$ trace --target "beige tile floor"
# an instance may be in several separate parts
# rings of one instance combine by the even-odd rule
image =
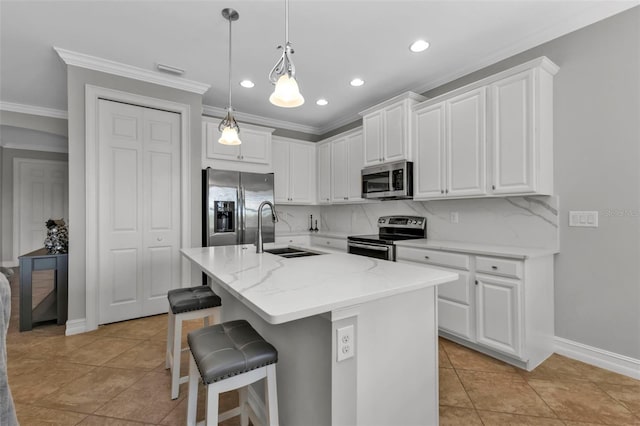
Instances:
[[[12,277],[12,319],[7,339],[9,379],[21,425],[184,425],[186,413],[186,384],[182,386],[179,399],[173,401],[169,398],[170,378],[163,365],[166,339],[166,316],[162,315],[102,326],[97,331],[66,337],[62,326],[44,325],[23,333],[18,332],[17,274]],[[440,361],[440,425],[640,425],[640,381],[636,380],[554,354],[533,372],[526,372],[448,341],[441,339],[439,343]],[[225,408],[231,407],[237,402],[237,394],[231,392],[222,396],[221,405]],[[185,324],[184,340],[187,331],[199,327],[198,321]],[[226,426],[238,424],[238,418],[225,421]],[[203,400],[199,404],[199,417],[203,417]]]

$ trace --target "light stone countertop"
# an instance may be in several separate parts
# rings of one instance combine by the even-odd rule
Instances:
[[[456,280],[458,274],[418,265],[409,265],[350,254],[333,252],[315,256],[288,259],[268,253],[256,254],[254,244],[182,249],[182,254],[215,280],[220,285],[270,324],[278,324],[328,312],[346,307]],[[323,250],[313,247],[312,251],[323,252]]]
[[[463,253],[467,254],[493,256],[524,260],[523,259],[552,255],[560,252],[558,249],[548,248],[550,249],[540,248],[529,248],[472,243],[449,241],[442,241],[427,239],[416,239],[412,240],[396,241],[397,247],[409,247],[421,249],[429,249]]]

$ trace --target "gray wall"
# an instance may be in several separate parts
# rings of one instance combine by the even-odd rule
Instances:
[[[561,68],[554,80],[554,131],[555,189],[560,199],[560,253],[556,258],[555,285],[555,320],[557,336],[638,359],[640,355],[640,65],[640,6],[532,49],[426,93],[427,97],[433,97],[537,57],[547,56]],[[599,210],[599,228],[568,228],[568,214],[570,210]]]
[[[82,319],[86,316],[85,255],[86,246],[85,153],[85,85],[89,84],[97,86],[189,105],[191,113],[191,119],[189,132],[191,140],[191,216],[192,228],[191,237],[194,245],[199,245],[200,239],[201,215],[200,184],[201,156],[201,118],[202,104],[200,95],[94,71],[68,65],[67,73],[69,140],[69,212],[70,218],[69,285],[69,320]]]
[[[1,207],[0,211],[1,233],[0,258],[3,263],[7,262],[7,264],[13,260],[13,184],[13,163],[15,158],[22,158],[48,160],[63,161],[67,161],[67,154],[18,149],[0,148],[1,166],[1,182],[2,182],[0,199]],[[18,144],[22,141],[18,138],[11,141]],[[29,140],[21,140],[27,144]]]
[[[0,125],[12,126],[30,129],[39,131],[63,136],[67,137],[67,120],[20,113],[8,111],[1,111],[0,116]]]

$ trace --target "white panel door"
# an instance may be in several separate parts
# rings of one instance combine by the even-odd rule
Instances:
[[[101,324],[167,312],[166,292],[180,286],[180,118],[178,114],[108,101],[99,100],[99,160],[98,170],[99,192],[99,220],[98,229],[99,247],[98,282],[100,303],[99,322]]]
[[[68,225],[68,162],[56,161],[14,158],[14,261],[22,255],[43,247],[46,234],[46,228],[45,224],[48,219],[64,219]]]
[[[522,322],[521,295],[521,282],[517,280],[502,279],[479,274],[475,277],[477,281],[476,304],[477,343],[481,344],[501,352],[512,355],[521,356],[521,349],[522,333],[521,326]]]
[[[292,201],[298,203],[312,203],[315,199],[315,164],[314,147],[310,145],[297,143],[291,143],[289,148],[290,152],[290,196]]]
[[[331,159],[332,168],[331,187],[332,201],[337,202],[344,202],[348,200],[348,192],[349,188],[348,183],[348,153],[347,138],[342,138],[332,142],[332,161]]]
[[[455,97],[447,101],[447,171],[447,196],[461,196],[478,195],[486,193],[485,182],[485,150],[486,140],[485,123],[486,103],[485,88],[483,87]]]
[[[380,164],[383,160],[383,153],[382,149],[383,141],[383,117],[384,111],[379,111],[363,117],[364,147],[365,166]]]
[[[399,104],[390,106],[385,109],[384,122],[383,155],[384,161],[399,161],[407,158],[405,150],[405,144],[407,139],[406,130],[406,123],[404,102]]]
[[[493,126],[493,178],[492,187],[493,193],[521,193],[532,192],[536,191],[534,175],[536,168],[534,163],[533,94],[533,71],[530,70],[510,77],[492,84]]]
[[[444,197],[446,188],[444,168],[445,164],[445,102],[430,106],[415,113],[413,125],[414,132],[413,136],[415,165],[414,166],[414,198],[433,198]]]
[[[361,171],[364,166],[363,135],[361,132],[357,132],[357,133],[347,136],[348,154],[348,173],[347,177],[348,185],[348,193],[347,195],[350,201],[362,200],[362,194]]]
[[[317,158],[318,178],[317,187],[319,203],[329,203],[331,198],[331,153],[332,143],[325,143],[318,146]]]
[[[289,187],[290,177],[289,143],[284,141],[275,140],[272,142],[273,156],[273,160],[272,164],[274,173],[274,198],[276,203],[288,203],[290,199]]]

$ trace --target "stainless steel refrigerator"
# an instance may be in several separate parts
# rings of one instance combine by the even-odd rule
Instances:
[[[258,208],[262,201],[274,202],[274,194],[273,187],[274,177],[273,173],[264,174],[218,170],[208,168],[202,171],[203,187],[203,246],[212,246],[246,244],[255,244],[258,226]],[[274,242],[275,229],[270,209],[264,207],[262,220],[263,226],[263,242]]]

